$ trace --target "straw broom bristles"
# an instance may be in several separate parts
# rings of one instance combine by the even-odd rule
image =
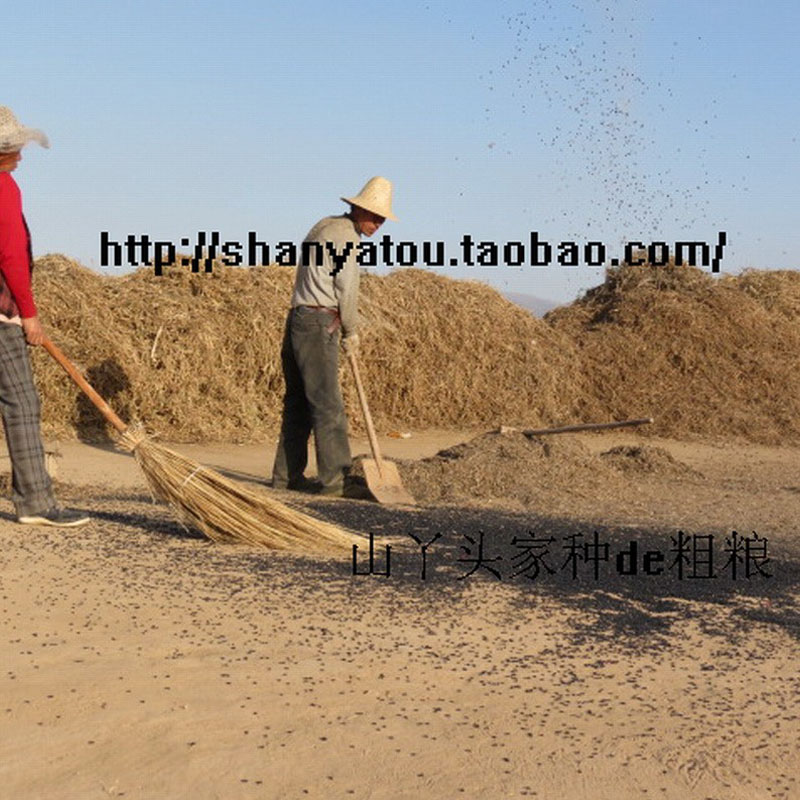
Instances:
[[[292,551],[314,551],[350,549],[357,541],[357,535],[293,509],[265,495],[236,484],[220,474],[136,433],[127,430],[120,436],[120,444],[133,453],[155,496],[171,505],[182,519],[218,543],[236,541],[272,549]]]
[[[147,439],[140,430],[132,430],[121,420],[54,343],[46,337],[42,345],[120,434],[120,444],[134,454],[155,496],[166,501],[178,512],[179,516],[215,541],[239,541],[275,549],[300,551],[340,550],[354,545],[354,534],[292,509],[277,501],[235,484],[216,472]]]

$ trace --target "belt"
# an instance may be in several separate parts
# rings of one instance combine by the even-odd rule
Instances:
[[[332,315],[334,318],[325,331],[330,334],[336,331],[340,326],[341,324],[338,308],[315,305],[300,305],[295,308],[304,308],[316,311],[326,312]]]

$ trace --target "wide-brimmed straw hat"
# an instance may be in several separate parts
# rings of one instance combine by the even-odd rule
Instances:
[[[345,197],[340,198],[349,204],[357,206],[385,218],[398,221],[391,209],[392,193],[392,182],[385,178],[377,176],[370,179],[356,196],[351,198]]]
[[[21,125],[10,108],[0,105],[0,153],[12,152],[19,150],[31,141],[35,141],[45,148],[49,147],[49,141],[46,135],[40,130],[26,127]]]

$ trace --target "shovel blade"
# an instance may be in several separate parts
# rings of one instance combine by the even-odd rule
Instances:
[[[374,459],[364,459],[362,463],[367,485],[370,491],[379,503],[391,505],[416,505],[416,501],[404,487],[395,463],[381,459],[380,468]]]

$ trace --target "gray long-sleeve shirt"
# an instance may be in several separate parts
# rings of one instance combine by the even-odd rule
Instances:
[[[313,227],[306,237],[298,257],[297,273],[291,302],[292,308],[301,305],[322,306],[338,310],[341,320],[343,335],[348,336],[354,334],[358,325],[358,311],[359,267],[356,258],[360,236],[352,219],[348,215],[325,217]],[[350,249],[346,252],[349,243]]]

